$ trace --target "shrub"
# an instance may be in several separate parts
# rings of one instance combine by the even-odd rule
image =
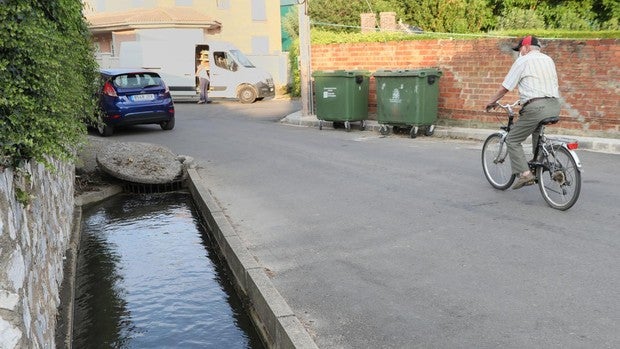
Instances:
[[[82,14],[82,4],[80,0],[48,0],[44,1],[0,0],[0,57],[0,165],[18,167],[23,161],[35,160],[49,166],[48,157],[68,160],[74,159],[76,146],[84,140],[86,132],[84,118],[94,115],[95,106],[94,91],[97,65],[95,61],[89,32]]]
[[[502,30],[515,29],[528,29],[545,28],[545,24],[544,19],[539,16],[534,10],[529,10],[516,8],[512,8],[503,12],[503,14],[498,20],[498,29]]]

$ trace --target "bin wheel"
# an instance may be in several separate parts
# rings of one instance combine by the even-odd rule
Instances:
[[[363,131],[366,129],[366,125],[364,120],[361,120],[360,126],[360,130]]]
[[[428,136],[432,136],[434,134],[435,126],[436,125],[432,125],[428,126],[425,130],[425,135]]]
[[[413,126],[410,131],[410,137],[412,138],[416,138],[417,136],[418,131],[418,127],[417,126]]]
[[[322,130],[323,126],[323,121],[321,120],[319,120],[319,130]]]
[[[351,130],[351,126],[349,121],[345,121],[344,126],[347,132],[350,132]]]
[[[385,135],[384,136],[389,134],[389,130],[388,126],[384,125],[381,125],[379,131],[381,135]]]

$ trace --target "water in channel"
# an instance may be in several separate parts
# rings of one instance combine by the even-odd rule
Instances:
[[[78,261],[74,317],[73,348],[264,348],[214,251],[205,226],[197,211],[189,194],[183,191],[163,194],[117,195],[83,210],[82,231]]]

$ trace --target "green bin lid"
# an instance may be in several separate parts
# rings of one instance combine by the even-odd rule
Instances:
[[[392,70],[384,69],[377,70],[372,76],[379,77],[390,77],[413,76],[421,77],[432,76],[442,76],[442,71],[432,68],[427,68],[423,69],[396,69]]]
[[[366,70],[331,70],[329,71],[316,71],[312,73],[312,77],[349,77],[353,78],[360,75],[369,77],[372,74]]]

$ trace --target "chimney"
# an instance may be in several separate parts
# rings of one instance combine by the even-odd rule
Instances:
[[[395,31],[397,30],[396,21],[396,13],[394,12],[381,12],[380,15],[380,30],[383,31]]]
[[[376,30],[376,17],[375,13],[364,13],[360,14],[361,18],[361,32],[364,33],[371,32],[375,32]]]

